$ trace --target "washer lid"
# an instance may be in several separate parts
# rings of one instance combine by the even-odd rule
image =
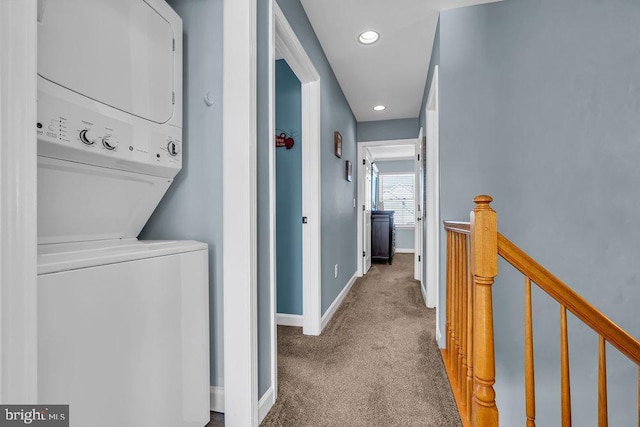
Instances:
[[[38,260],[37,265],[38,275],[47,274],[111,264],[197,251],[208,250],[207,244],[195,241],[140,241],[136,239],[125,239],[123,240],[111,240],[42,245],[38,245]]]
[[[166,123],[173,116],[174,78],[174,34],[170,23],[143,0],[40,0],[38,19],[38,74],[44,78],[87,97],[126,112],[157,123]]]

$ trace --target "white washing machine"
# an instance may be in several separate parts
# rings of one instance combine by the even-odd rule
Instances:
[[[201,427],[209,421],[208,245],[192,241],[137,241],[137,237],[182,166],[182,22],[164,0],[38,0],[38,314],[39,402],[45,404],[69,404],[71,427],[141,427]]]

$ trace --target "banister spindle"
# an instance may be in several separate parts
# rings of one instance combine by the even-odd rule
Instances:
[[[598,387],[598,427],[608,427],[607,397],[607,388],[606,365],[606,340],[601,334],[599,337],[599,364]]]
[[[467,272],[465,285],[467,289],[467,339],[467,360],[466,383],[466,407],[467,421],[471,422],[471,412],[473,393],[473,323],[473,289],[473,282],[471,273],[471,269],[467,263]],[[470,261],[467,257],[467,262]]]
[[[525,277],[525,282],[525,387],[527,427],[535,427],[535,386],[534,363],[533,330],[532,327],[532,311],[531,288],[531,281],[529,277]]]
[[[462,237],[465,236],[459,233],[457,235],[457,251],[456,256],[458,260],[458,264],[456,282],[456,300],[457,304],[456,309],[456,320],[457,328],[456,335],[457,339],[456,343],[455,370],[455,374],[458,386],[458,392],[460,392],[462,380],[461,372],[462,358],[463,327],[462,314],[462,273],[463,269],[462,262],[463,264],[462,249]]]
[[[445,327],[446,341],[446,358],[445,362],[450,366],[451,343],[451,319],[452,315],[451,294],[452,294],[451,287],[453,265],[452,254],[453,234],[452,231],[447,231],[447,258],[446,281],[446,323]]]
[[[495,366],[492,298],[492,287],[494,279],[498,272],[497,237],[497,214],[490,206],[492,198],[488,196],[477,196],[474,200],[476,207],[471,214],[471,259],[474,287],[474,320],[473,339],[474,381],[474,395],[472,407],[472,424],[476,426],[489,427],[495,427],[499,425],[498,412],[495,401],[495,391],[493,387],[495,380]]]
[[[455,371],[455,357],[457,353],[456,345],[457,335],[456,337],[457,319],[456,303],[457,293],[455,283],[457,271],[457,265],[456,250],[457,238],[455,234],[453,234],[453,246],[452,250],[453,264],[452,282],[450,287],[451,293],[451,308],[452,312],[451,319],[451,347],[449,350],[449,363],[453,373],[453,381],[456,382]]]
[[[560,316],[561,320],[561,403],[562,423],[562,427],[571,427],[571,407],[570,384],[569,356],[567,322],[567,314],[565,306],[561,306]]]
[[[461,272],[460,276],[461,300],[461,358],[460,373],[459,377],[460,381],[460,396],[462,397],[461,402],[465,412],[468,412],[465,398],[467,385],[466,381],[467,363],[467,295],[468,291],[467,282],[467,254],[466,235],[461,234]]]

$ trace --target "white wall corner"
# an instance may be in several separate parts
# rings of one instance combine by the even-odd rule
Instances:
[[[225,398],[224,397],[224,387],[218,387],[210,386],[210,410],[214,412],[224,413]]]
[[[427,299],[427,294],[425,289],[424,286],[420,285],[421,293],[426,307],[427,306],[428,308]],[[438,327],[438,325],[435,326]]]
[[[261,423],[274,405],[276,397],[273,387],[270,387],[260,399],[259,402],[258,415],[259,413],[259,422]]]
[[[281,313],[277,313],[277,325],[286,326],[299,327],[303,327],[303,315],[298,315]]]
[[[323,330],[340,307],[351,288],[356,281],[358,277],[356,271],[343,289],[330,306],[322,317],[322,321],[321,326]]]

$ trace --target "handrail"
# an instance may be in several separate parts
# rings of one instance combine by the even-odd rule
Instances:
[[[443,221],[445,230],[452,231],[457,233],[469,235],[471,231],[469,222],[447,221]]]
[[[590,304],[582,297],[563,282],[543,267],[504,236],[498,232],[498,254],[526,276],[557,301],[568,309],[576,316],[609,342],[636,364],[640,365],[640,343],[606,316]]]

